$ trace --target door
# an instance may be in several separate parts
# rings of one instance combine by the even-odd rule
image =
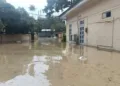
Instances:
[[[84,44],[84,27],[85,29],[84,24],[84,20],[81,20],[80,23],[80,34],[79,41],[80,39],[80,44]]]

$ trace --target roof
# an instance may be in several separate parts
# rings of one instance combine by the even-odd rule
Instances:
[[[77,9],[75,8],[78,8],[82,6],[88,2],[90,0],[83,0],[81,1],[77,4],[75,6],[71,7],[65,11],[60,15],[60,18],[65,19],[68,14],[75,10]]]
[[[43,29],[40,31],[45,32],[49,32],[53,30],[49,29]]]
[[[69,8],[63,12],[63,13],[58,16],[61,17],[71,9],[73,7],[71,7]]]

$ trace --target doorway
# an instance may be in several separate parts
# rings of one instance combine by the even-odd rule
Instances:
[[[84,27],[85,29],[84,24],[84,20],[81,20],[80,23],[80,37],[79,39],[80,41],[79,40],[80,44],[84,44]]]

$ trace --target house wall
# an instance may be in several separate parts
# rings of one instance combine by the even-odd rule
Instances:
[[[77,17],[76,16],[72,18],[71,17],[68,21],[67,19],[66,26],[66,31],[67,35],[66,33],[67,37],[67,42],[69,42],[69,26],[71,23],[72,27],[72,35],[75,36],[73,35],[78,34],[78,27],[77,23],[78,25],[77,21]],[[75,38],[73,37],[72,37],[73,39]]]
[[[72,23],[74,27],[73,34],[75,33],[79,35],[79,29],[80,25],[78,25],[77,24],[77,28],[76,26],[77,21],[78,23],[79,24],[79,21],[84,19],[85,21],[85,28],[88,28],[88,33],[89,34],[85,33],[85,39],[84,37],[85,43],[85,44],[93,46],[101,46],[110,47],[116,50],[120,50],[120,33],[119,35],[120,29],[120,0],[98,0],[97,2],[89,4],[89,6],[84,6],[83,10],[79,10],[74,16],[71,14],[72,15],[70,18],[70,13],[68,18],[67,21],[67,25],[71,23]],[[112,17],[104,19],[102,17],[102,13],[108,11],[110,10],[112,14]],[[69,30],[69,28],[68,26],[67,29],[67,35]],[[108,21],[110,22],[107,22]]]
[[[66,41],[69,42],[69,23],[66,22]]]

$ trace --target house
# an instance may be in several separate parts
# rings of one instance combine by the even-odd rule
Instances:
[[[78,40],[80,44],[85,45],[93,46],[98,47],[102,47],[111,49],[116,50],[120,50],[120,0],[83,0],[73,7],[65,12],[60,16],[61,18],[66,20],[66,30],[67,42],[71,43],[72,41],[73,43],[76,35],[78,36]]]

